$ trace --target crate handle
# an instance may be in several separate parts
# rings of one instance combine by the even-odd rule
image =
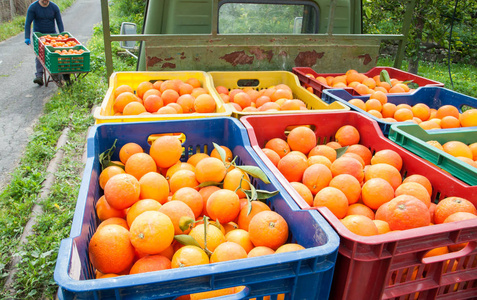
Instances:
[[[441,255],[423,258],[422,261],[423,264],[427,264],[434,263],[447,260],[455,259],[467,256],[476,249],[477,245],[477,241],[471,241],[462,249],[458,251],[445,254]]]
[[[260,83],[259,79],[238,79],[237,81],[237,85],[239,88],[244,87],[257,87],[261,84]]]

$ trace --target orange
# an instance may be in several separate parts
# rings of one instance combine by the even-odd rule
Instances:
[[[382,103],[377,99],[370,99],[365,102],[366,107],[366,111],[375,110],[379,112],[383,111],[382,110]]]
[[[329,168],[331,168],[332,163],[331,162],[326,156],[320,155],[314,155],[312,156],[311,156],[307,159],[308,165],[318,164],[322,164],[328,167]]]
[[[286,243],[278,248],[275,252],[275,254],[283,253],[287,252],[291,252],[296,251],[303,250],[306,248],[296,243]]]
[[[214,263],[233,260],[247,258],[247,253],[244,248],[240,245],[234,242],[229,242],[227,241],[217,246],[210,257],[210,263]]]
[[[142,147],[139,144],[131,142],[124,145],[120,148],[119,155],[120,161],[124,164],[125,164],[129,157],[134,154],[137,153],[143,153],[144,151]]]
[[[202,86],[202,85],[199,79],[191,77],[192,78],[189,78],[184,82],[189,84],[191,85],[195,88],[198,88]]]
[[[255,247],[248,253],[247,257],[254,257],[266,255],[274,254],[275,252],[276,251],[268,247],[262,246],[257,246],[259,247]]]
[[[179,89],[178,91],[180,95],[189,94],[191,94],[193,91],[194,87],[191,85],[187,83],[181,82],[179,85]]]
[[[178,92],[172,89],[167,89],[162,92],[161,97],[163,101],[164,105],[166,105],[172,103],[178,103],[183,109],[184,113],[189,112],[189,108],[193,108],[193,99],[195,98],[188,94],[186,94],[182,96],[180,96]],[[179,99],[180,97],[182,97],[180,102]],[[187,104],[181,102],[185,101]],[[177,102],[179,101],[180,103]]]
[[[357,159],[350,157],[340,157],[333,162],[331,167],[331,171],[333,176],[334,177],[340,174],[349,174],[353,176],[360,182],[362,182],[364,178],[364,169],[361,163]]]
[[[291,182],[295,181],[300,182],[302,181],[303,173],[308,167],[308,163],[306,159],[300,155],[293,153],[289,153],[280,159],[277,168],[286,179]]]
[[[455,106],[451,105],[443,105],[437,109],[436,117],[440,119],[444,118],[446,116],[452,116],[458,119],[459,119],[459,111]]]
[[[342,146],[348,146],[350,145],[359,143],[360,137],[360,135],[358,131],[354,126],[350,125],[345,125],[341,127],[340,127],[335,134],[335,140]]]
[[[348,204],[352,204],[358,202],[361,196],[361,185],[359,181],[353,176],[349,174],[339,174],[331,179],[329,183],[329,187],[334,187],[342,191],[346,196],[348,200]]]
[[[119,210],[124,209],[129,207],[139,200],[140,192],[140,184],[138,180],[133,176],[129,174],[125,173],[116,175],[110,178],[106,184],[104,190],[104,195],[109,205],[114,208]]]
[[[369,110],[368,113],[373,116],[379,119],[382,119],[383,117],[381,113],[379,111],[375,110]]]
[[[413,113],[411,109],[405,108],[400,108],[396,110],[393,117],[399,122],[408,121],[413,119]]]
[[[168,104],[169,105],[164,106],[160,108],[159,109],[155,114],[175,114],[179,113],[176,109]]]
[[[338,142],[334,141],[331,141],[327,143],[324,145],[331,147],[333,149],[337,149],[342,147]]]
[[[224,163],[220,159],[213,157],[206,157],[198,162],[196,166],[195,165],[196,171],[195,169],[196,178],[199,183],[202,183],[211,181],[216,182],[220,182],[224,179],[227,172]]]
[[[280,159],[280,157],[277,152],[274,151],[268,148],[262,148],[261,150],[263,151],[265,155],[269,158],[273,165],[278,166],[278,163]]]
[[[209,157],[211,157],[206,153],[196,153],[188,157],[187,163],[192,164],[190,165],[194,166],[194,170],[193,170],[195,173],[195,167],[198,162],[204,158]]]
[[[142,99],[145,92],[148,90],[153,88],[153,84],[152,83],[148,81],[144,81],[144,82],[139,83],[138,87],[136,89],[136,95],[140,98]]]
[[[382,111],[381,111],[383,118],[394,118],[394,114],[397,109],[395,104],[393,103],[388,102],[388,103],[383,104]]]
[[[136,274],[156,271],[165,270],[171,268],[171,261],[164,256],[158,254],[154,255],[149,255],[141,258],[134,263],[130,270],[129,274]]]
[[[96,229],[96,231],[98,231],[102,228],[107,225],[113,224],[121,226],[128,230],[129,230],[129,227],[125,218],[123,217],[111,217],[101,222]]]
[[[145,174],[139,179],[140,189],[140,199],[153,199],[157,201],[162,204],[166,202],[169,195],[169,185],[166,179],[160,174],[156,172],[150,172]]]
[[[378,234],[383,234],[389,232],[390,232],[389,224],[385,221],[381,220],[373,220],[378,230]]]
[[[119,86],[114,89],[114,98],[117,98],[121,93],[126,92],[134,93],[134,90],[128,85],[124,84]]]
[[[252,201],[248,204],[241,208],[237,221],[238,227],[241,229],[247,230],[248,232],[250,222],[253,217],[260,212],[265,211],[269,211],[271,210],[269,206],[265,203],[257,200],[258,201]],[[251,208],[250,210],[249,206],[250,204]]]
[[[440,125],[433,121],[429,120],[428,121],[424,121],[420,123],[419,124],[420,127],[426,130],[437,129],[441,129]]]
[[[332,173],[330,169],[324,165],[320,164],[315,164],[306,168],[303,174],[302,179],[302,183],[311,191],[314,196],[322,189],[328,186],[332,178]]]
[[[389,165],[393,166],[399,171],[401,170],[403,162],[401,156],[396,151],[389,149],[382,149],[384,150],[377,151],[373,156],[369,162],[373,165],[381,163],[389,164]]]
[[[348,103],[357,107],[365,111],[366,111],[366,105],[364,101],[360,99],[356,98],[355,98],[348,100]]]
[[[244,92],[240,92],[236,94],[235,94],[233,98],[233,102],[237,104],[243,109],[251,105],[252,101],[251,97],[246,93]]]
[[[194,172],[190,170],[177,170],[171,177],[169,181],[170,188],[170,192],[173,194],[181,188],[187,187],[192,188],[197,190],[199,189],[198,187],[199,183],[196,179],[196,176]]]
[[[186,245],[177,250],[174,254],[171,261],[171,267],[174,268],[188,267],[191,266],[209,264],[209,258],[204,250],[196,246],[190,245]]]
[[[287,141],[292,151],[299,151],[305,154],[309,153],[311,149],[315,147],[317,142],[316,136],[313,130],[308,127],[303,126],[299,126],[292,129],[289,133],[287,137]]]
[[[247,173],[237,168],[235,168],[227,172],[223,181],[223,188],[233,191],[241,198],[246,198],[245,194],[242,190],[250,190],[250,179]]]
[[[119,94],[114,101],[113,106],[113,112],[116,113],[123,113],[123,111],[126,105],[132,102],[139,102],[141,101],[137,96],[130,92],[124,92],[120,94]]]
[[[185,202],[176,200],[172,200],[165,203],[157,210],[162,213],[168,216],[171,220],[173,224],[174,228],[174,235],[183,234],[187,234],[190,232],[191,228],[183,230],[180,228],[180,224],[181,218],[185,219],[188,218],[191,220],[195,220],[195,216],[192,210]]]
[[[428,191],[425,187],[418,183],[414,182],[405,182],[407,183],[402,183],[395,191],[395,195],[396,197],[400,195],[409,195],[413,196],[417,198],[425,204],[428,208],[430,207],[431,199]]]
[[[291,151],[290,147],[286,141],[280,138],[273,138],[266,142],[265,147],[266,148],[273,150],[282,158],[283,157]]]
[[[205,225],[203,223],[197,225],[190,231],[189,235],[195,239],[204,250],[205,246],[205,238],[207,241],[207,249],[212,252],[216,249],[217,246],[225,242],[225,237],[223,232],[218,228],[210,223],[208,224],[206,234],[204,234],[204,229]]]
[[[195,172],[195,166],[192,165],[192,164],[185,162],[178,161],[177,163],[167,169],[165,177],[166,180],[170,180],[170,179],[174,173],[180,170],[189,170]]]
[[[209,216],[214,220],[216,220],[223,224],[233,221],[239,215],[240,211],[240,203],[238,195],[234,191],[226,189],[222,189],[212,193],[209,197],[206,205],[206,209]]]
[[[350,205],[349,205],[346,216],[347,215],[362,215],[366,216],[372,220],[374,220],[375,216],[374,211],[369,207],[361,203],[355,203]]]
[[[391,87],[388,91],[390,93],[404,93],[405,91],[403,87],[399,85],[395,85]]]
[[[162,205],[158,202],[156,200],[150,199],[142,199],[135,203],[128,209],[126,218],[127,220],[128,226],[131,227],[131,225],[135,218],[142,213],[146,211],[153,211],[151,210],[159,211]]]
[[[345,194],[340,190],[336,188],[332,187],[325,187],[316,194],[314,198],[313,207],[319,207],[323,206],[328,208],[339,220],[346,216],[346,214],[348,207],[348,200]]]
[[[448,141],[442,145],[444,151],[449,154],[455,157],[466,157],[472,159],[473,155],[472,151],[469,146],[462,142],[458,141]]]
[[[129,103],[123,108],[123,115],[138,115],[146,112],[146,109],[142,103],[134,101],[133,101]]]
[[[225,153],[225,157],[224,158],[226,163],[229,163],[234,159],[232,151],[227,147],[222,145],[219,147],[223,149]],[[217,149],[216,150],[215,148],[211,151],[210,156],[213,157],[223,160],[222,159]]]
[[[159,136],[151,145],[150,151],[150,155],[155,161],[158,167],[163,168],[167,168],[173,165],[179,161],[181,157],[183,152],[181,143],[177,137],[171,136]]]
[[[464,220],[473,219],[477,218],[477,215],[469,212],[455,212],[447,217],[444,221],[443,223],[447,223],[460,221]]]
[[[365,163],[362,157],[359,155],[355,153],[349,152],[347,152],[343,154],[342,153],[341,157],[348,157],[353,158],[359,161],[360,163],[363,167],[364,168],[366,164]]]
[[[266,103],[271,102],[271,101],[270,97],[266,96],[262,96],[264,95],[261,96],[256,99],[256,107],[259,108]]]
[[[390,183],[394,190],[402,183],[402,177],[399,171],[395,167],[388,164],[380,163],[374,165],[368,166],[365,173],[365,182],[373,178],[380,178],[384,179]]]
[[[138,180],[147,173],[152,172],[157,172],[157,167],[155,162],[153,158],[149,154],[145,153],[135,153],[129,157],[125,164],[125,169],[126,173],[134,176]]]
[[[436,224],[440,224],[444,222],[447,217],[454,213],[459,212],[467,212],[472,214],[477,215],[477,211],[474,205],[470,201],[460,197],[448,197],[438,202],[435,210],[434,221]]]
[[[203,207],[202,214],[208,216],[208,214],[206,208],[207,203],[208,199],[212,193],[216,191],[221,189],[220,187],[212,185],[213,186],[208,186],[200,188],[199,191],[200,195],[202,196],[203,202]]]
[[[99,178],[99,184],[102,189],[104,189],[104,187],[109,179],[113,176],[119,174],[125,173],[124,169],[118,166],[109,166],[107,167],[101,171]]]
[[[273,211],[264,210],[256,214],[250,221],[248,230],[250,238],[252,242],[255,246],[265,246],[275,250],[286,242],[288,238],[288,225],[285,219],[279,214]]]
[[[401,195],[396,197],[389,202],[387,209],[387,215],[386,220],[389,225],[391,230],[403,230],[427,226],[430,224],[430,214],[428,209],[426,205],[421,201],[413,196],[409,195]]]
[[[171,200],[178,200],[183,202],[189,206],[193,212],[195,217],[196,218],[200,216],[203,210],[203,200],[201,194],[195,189],[191,187],[182,187],[173,193]]]
[[[304,200],[309,206],[312,206],[314,197],[310,190],[307,186],[300,182],[290,182],[290,184]]]
[[[365,165],[369,165],[371,163],[371,159],[373,156],[373,155],[370,149],[367,147],[363,145],[359,144],[355,144],[349,146],[345,153],[354,153],[360,156],[363,160],[365,164]]]
[[[348,215],[341,220],[341,222],[347,229],[356,234],[362,236],[369,236],[378,235],[378,230],[376,226],[373,221],[369,218],[365,216],[361,215]]]
[[[183,113],[191,113],[195,112],[195,104],[196,98],[195,98],[189,94],[186,94],[179,96],[176,100],[168,103],[168,104],[172,104],[175,103],[179,105]],[[171,97],[175,97],[175,95],[171,95]]]
[[[88,250],[89,254],[89,258],[94,268],[104,274],[111,273],[119,273],[128,269],[133,263],[135,252],[134,248],[130,241],[130,235],[128,230],[121,226],[113,224],[104,226],[101,230],[95,232],[91,238]]]
[[[357,93],[361,95],[363,95],[370,94],[370,90],[367,85],[360,83],[361,84],[357,84],[354,88]]]
[[[158,254],[170,246],[174,238],[174,226],[170,218],[166,215],[157,211],[145,211],[136,217],[132,223],[130,229],[131,236],[130,237],[131,242],[135,249],[141,252],[149,254]]]
[[[424,258],[427,257],[437,256],[449,253],[449,250],[447,246],[444,246],[440,247],[434,248],[425,253]]]
[[[157,95],[148,95],[144,100],[144,106],[146,110],[147,111],[153,113],[153,112],[157,112],[160,108],[164,106],[164,105],[163,101],[161,97]]]
[[[104,195],[98,199],[98,200],[95,206],[96,213],[99,219],[99,220],[103,221],[107,219],[115,217],[124,218],[126,214],[124,209],[119,210],[111,207],[106,200]]]
[[[250,239],[250,236],[248,231],[241,229],[235,229],[226,233],[225,236],[227,242],[233,242],[238,244],[243,247],[247,254],[255,247]]]
[[[414,117],[418,117],[420,120],[425,121],[429,119],[431,114],[431,110],[430,110],[429,106],[423,103],[417,103],[411,108]]]
[[[458,128],[460,127],[460,123],[459,119],[453,116],[446,116],[441,119],[441,124],[440,124],[442,129],[453,128]]]
[[[425,187],[429,194],[429,196],[432,196],[432,185],[428,178],[422,175],[418,174],[414,174],[404,178],[404,179],[402,183],[413,182],[419,183],[420,184]]]
[[[363,184],[361,193],[362,199],[365,205],[375,210],[379,208],[383,204],[393,199],[395,194],[394,190],[390,183],[384,179],[380,178],[371,178]]]
[[[329,162],[333,162],[335,161],[337,157],[337,153],[335,149],[327,145],[317,145],[308,153],[308,157],[310,157],[316,155],[322,155],[326,157],[331,161]]]
[[[462,127],[468,127],[477,126],[477,109],[471,109],[467,110],[460,115],[459,119]]]
[[[376,99],[380,101],[383,106],[386,102],[387,104],[387,97],[386,93],[385,93],[381,91],[377,91],[373,93],[372,93],[369,99]]]

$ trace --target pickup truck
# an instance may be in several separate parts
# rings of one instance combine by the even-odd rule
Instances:
[[[369,34],[362,34],[362,0],[331,0],[295,1],[273,0],[260,1],[250,0],[235,1],[223,0],[152,0],[146,2],[142,34],[136,34],[134,24],[122,24],[126,26],[133,26],[132,34],[111,35],[110,32],[108,4],[106,0],[101,0],[106,61],[108,77],[113,71],[111,43],[120,41],[125,44],[140,42],[137,66],[137,71],[171,71],[190,70],[213,71],[253,71],[282,70],[291,71],[293,67],[309,67],[325,73],[337,73],[352,69],[364,72],[376,66],[382,40],[398,40],[399,44],[394,67],[400,68],[403,56],[406,38],[414,6],[415,0],[408,1],[403,21],[402,34],[373,35]],[[122,28],[121,32],[131,33],[130,29]]]

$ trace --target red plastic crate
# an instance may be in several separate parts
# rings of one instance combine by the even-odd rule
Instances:
[[[430,226],[369,237],[360,236],[349,232],[327,208],[317,208],[340,235],[340,245],[330,299],[475,299],[477,292],[477,220],[471,220]],[[287,191],[302,209],[314,209],[307,204],[266,156],[261,149],[269,139],[276,137],[286,138],[286,128],[290,126],[309,125],[315,130],[319,144],[324,144],[332,140],[338,128],[347,124],[355,126],[361,133],[361,143],[371,149],[373,153],[383,149],[391,149],[399,153],[403,160],[402,175],[423,174],[430,180],[433,186],[432,198],[436,203],[447,196],[457,196],[465,198],[477,205],[477,187],[469,186],[439,169],[384,137],[376,122],[356,112],[330,112],[304,115],[259,116],[247,116],[240,119],[247,129],[253,148]],[[459,252],[423,259],[423,255],[430,249],[469,241],[468,246]],[[401,278],[400,282],[390,282],[396,277]],[[415,279],[411,276],[417,268]],[[446,268],[449,259],[451,267]],[[451,270],[455,262],[456,268]]]
[[[412,81],[415,85],[416,83],[419,87],[426,86],[445,87],[443,83],[431,80],[417,75],[394,68],[390,67],[375,67],[363,74],[369,77],[373,77],[380,74],[381,70],[386,70],[391,78],[395,78],[402,81]],[[306,84],[312,87],[314,94],[321,98],[323,89],[332,89],[333,87],[322,83],[317,80],[310,78],[305,75],[311,74],[315,77],[320,76],[326,77],[327,76],[338,76],[346,74],[344,73],[318,73],[311,68],[307,67],[294,67],[292,70],[293,73],[297,75],[302,85]],[[352,88],[348,87],[343,89],[352,95],[361,95]]]

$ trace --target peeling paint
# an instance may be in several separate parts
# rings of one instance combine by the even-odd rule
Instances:
[[[322,58],[324,54],[324,52],[319,53],[314,50],[312,51],[299,52],[295,59],[295,66],[300,67],[311,67],[317,63],[317,60]]]
[[[273,52],[272,50],[264,51],[264,50],[257,47],[250,50],[250,53],[254,55],[256,59],[261,60],[268,60],[270,63],[273,57]]]
[[[162,66],[163,70],[164,68],[168,68],[175,69],[176,68],[176,64],[170,63],[166,63],[162,64]]]
[[[249,64],[253,64],[254,58],[255,57],[246,55],[244,51],[237,51],[225,55],[221,57],[220,58],[231,64],[233,66]]]
[[[364,59],[363,64],[364,65],[365,65],[369,64],[372,60],[370,55],[368,54],[363,55],[358,56],[358,58],[363,59]]]
[[[161,58],[156,57],[152,57],[148,56],[147,59],[147,66],[150,67],[154,66],[154,65],[163,61]]]
[[[175,59],[173,57],[169,57],[164,59],[166,61],[171,61]]]

